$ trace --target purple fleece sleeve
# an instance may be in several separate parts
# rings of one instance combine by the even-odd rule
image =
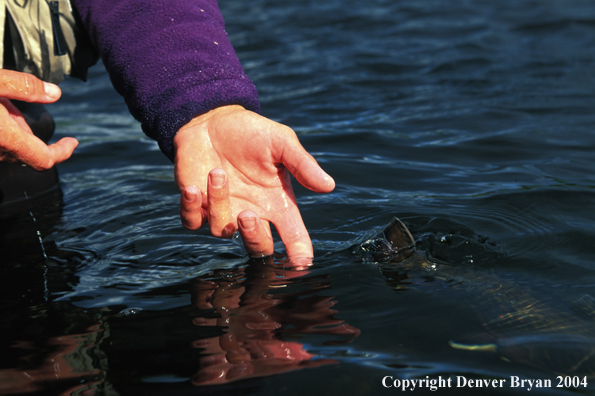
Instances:
[[[100,53],[115,88],[124,98],[133,116],[142,123],[143,132],[157,141],[164,154],[173,160],[173,138],[178,130],[196,116],[223,105],[238,104],[252,111],[260,111],[256,90],[253,84],[244,73],[224,30],[224,22],[215,0],[72,0],[94,45]]]

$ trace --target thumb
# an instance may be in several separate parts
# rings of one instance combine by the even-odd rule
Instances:
[[[67,137],[61,139],[57,142],[48,146],[35,136],[31,135],[24,135],[23,144],[24,149],[13,152],[14,157],[38,171],[48,170],[56,164],[63,162],[71,156],[74,150],[78,145],[77,139]]]
[[[335,187],[334,179],[323,170],[314,158],[302,146],[294,132],[290,131],[294,134],[283,139],[281,153],[278,162],[282,163],[293,175],[301,185],[317,193],[327,193],[332,191]]]

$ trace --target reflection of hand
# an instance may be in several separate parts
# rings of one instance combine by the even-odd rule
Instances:
[[[237,342],[233,336],[226,340],[226,335],[221,337],[202,340],[193,343],[194,347],[204,349],[208,355],[201,360],[201,369],[193,376],[192,381],[194,385],[212,385],[226,383],[242,379],[267,376],[297,370],[308,367],[315,367],[336,362],[330,359],[309,360],[314,356],[303,350],[303,346],[296,342],[282,342],[278,340],[246,340],[242,342]]]
[[[299,212],[291,184],[289,173],[293,174],[300,183],[313,191],[321,193],[333,191],[334,181],[319,166],[314,158],[306,152],[291,129],[235,105],[221,107],[196,118],[181,129],[174,137],[176,182],[182,194],[181,205],[182,224],[189,229],[198,229],[208,221],[212,235],[219,237],[231,237],[237,228],[237,219],[242,211],[249,210],[257,215],[268,237],[264,252],[271,255],[273,248],[269,221],[275,225],[290,257],[312,257],[313,253],[311,242]]]
[[[40,392],[44,389],[49,389],[43,385],[60,383],[61,381],[74,380],[78,385],[63,394],[82,394],[86,391],[97,390],[99,383],[96,379],[100,378],[101,370],[95,367],[96,362],[89,358],[91,349],[97,345],[98,337],[102,336],[103,330],[100,325],[93,325],[86,333],[52,337],[47,340],[49,355],[41,362],[28,356],[22,359],[26,362],[25,366],[35,365],[35,368],[27,369],[14,369],[10,368],[0,369],[0,395],[17,394]],[[40,350],[29,342],[22,341],[13,346],[32,353]]]
[[[61,94],[60,90],[56,85],[44,82],[29,74],[5,70],[0,70],[0,161],[22,162],[37,170],[46,170],[69,158],[78,144],[77,140],[73,138],[64,138],[54,144],[48,145],[35,136],[25,121],[22,115],[10,101],[9,99],[26,101],[32,103],[52,103],[59,99]]]
[[[305,275],[306,271],[285,270],[274,264],[270,258],[265,262],[253,262],[244,270],[240,269],[217,280],[198,280],[193,289],[193,302],[198,308],[215,310],[219,318],[195,318],[194,323],[199,326],[216,326],[226,329],[225,335],[196,341],[193,346],[203,349],[206,356],[201,359],[201,368],[192,381],[198,385],[220,384],[244,378],[264,376],[336,362],[329,359],[311,360],[315,356],[305,351],[299,342],[281,340],[281,334],[311,333],[346,336],[353,338],[359,335],[359,330],[334,318],[332,297],[318,296],[302,297],[310,292],[276,294],[271,292],[277,288],[283,289],[291,283],[293,278]]]

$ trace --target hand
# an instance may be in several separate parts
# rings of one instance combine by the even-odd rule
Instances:
[[[312,156],[306,152],[291,129],[247,110],[240,106],[233,105],[218,108],[196,118],[180,130],[174,138],[176,182],[181,193],[181,218],[184,226],[192,230],[199,229],[208,221],[211,233],[217,237],[229,238],[239,228],[250,256],[272,255],[274,248],[269,222],[273,223],[285,245],[288,257],[313,257],[312,244],[299,212],[291,184],[289,172],[304,186],[315,192],[324,193],[334,190],[334,180],[323,171]]]
[[[35,136],[25,121],[22,115],[10,101],[10,99],[19,100],[34,103],[52,103],[58,100],[61,95],[61,91],[56,85],[44,82],[29,74],[0,69],[0,161],[15,162],[22,162],[39,171],[50,169],[56,164],[64,161],[69,158],[78,144],[77,140],[73,138],[64,138],[57,142],[48,146],[41,140]]]

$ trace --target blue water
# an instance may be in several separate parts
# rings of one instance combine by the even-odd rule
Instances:
[[[472,379],[507,379],[503,387],[487,389],[486,394],[527,394],[527,387],[512,387],[510,378],[552,380],[552,388],[532,389],[531,394],[595,393],[595,317],[591,297],[595,295],[595,5],[589,0],[506,0],[298,1],[220,1],[230,38],[246,71],[258,88],[264,115],[294,128],[303,144],[338,183],[334,192],[320,196],[294,184],[302,215],[313,240],[316,257],[309,271],[291,271],[282,259],[248,263],[239,242],[212,238],[207,231],[189,232],[180,225],[173,166],[144,134],[112,87],[102,65],[92,68],[88,82],[65,80],[61,102],[47,107],[57,122],[55,138],[74,135],[81,143],[74,156],[59,167],[63,196],[35,202],[19,216],[23,232],[10,237],[2,262],[0,305],[0,393],[138,395],[235,394],[279,395],[324,394],[374,395],[402,392],[381,386],[386,375],[397,379],[454,378],[452,388],[416,389],[410,394],[473,394],[473,387],[455,387],[457,375]],[[376,237],[395,215],[408,226],[424,259],[440,266],[436,274],[421,273],[400,263],[378,263],[360,247]],[[587,379],[588,386],[556,387],[558,375]],[[451,342],[498,346],[497,352],[455,349]],[[510,323],[497,318],[521,317]]]

